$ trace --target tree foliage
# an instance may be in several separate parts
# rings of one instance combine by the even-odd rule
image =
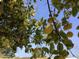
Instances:
[[[28,52],[32,53],[33,56],[31,56],[35,58],[38,57],[42,57],[46,55],[47,54],[48,54],[50,58],[52,55],[56,55],[54,59],[63,59],[69,55],[68,49],[69,51],[72,47],[73,49],[74,43],[73,45],[72,41],[68,38],[73,36],[73,33],[70,31],[66,33],[65,34],[65,29],[66,31],[72,28],[72,25],[68,20],[71,15],[75,17],[79,11],[79,1],[75,0],[51,0],[52,6],[54,6],[53,14],[51,14],[50,5],[48,0],[47,1],[49,12],[49,17],[46,21],[44,18],[42,18],[39,20],[37,20],[33,18],[34,14],[34,7],[33,3],[35,3],[39,1],[37,0],[26,0],[27,4],[25,5],[23,0],[3,0],[1,1],[0,2],[0,49],[2,49],[1,52],[6,53],[4,54],[8,55],[8,51],[6,54],[7,49],[9,49],[13,52],[15,53],[16,52],[16,48],[18,47],[22,48],[23,44],[25,46],[26,50],[26,52]],[[61,11],[64,10],[64,17],[62,17],[61,22],[61,24],[57,19],[58,16],[60,12]],[[32,44],[38,45],[41,47],[32,48]],[[43,44],[46,46],[41,46]],[[79,29],[79,26],[76,28]],[[64,27],[63,28],[63,29],[60,28]],[[79,37],[79,32],[78,35]],[[9,56],[11,56],[10,54]],[[55,13],[56,12],[58,13]],[[67,48],[64,48],[65,47]]]

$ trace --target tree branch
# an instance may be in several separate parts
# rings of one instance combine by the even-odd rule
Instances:
[[[56,26],[56,22],[54,20],[53,22],[55,30],[55,31],[57,34],[60,41],[61,41],[61,37],[58,30]],[[52,13],[50,7],[49,0],[47,0],[48,7],[49,11],[49,17],[52,17]]]
[[[56,22],[54,20],[53,22],[56,34],[58,35],[59,41],[62,41],[61,37],[58,30],[56,26]],[[49,11],[49,17],[52,17],[52,13],[50,7],[49,0],[47,0],[48,7]],[[72,52],[73,51],[69,50],[72,55],[73,56],[77,58]]]

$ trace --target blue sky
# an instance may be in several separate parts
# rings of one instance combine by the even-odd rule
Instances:
[[[67,31],[71,31],[75,34],[74,35],[71,39],[72,40],[74,44],[74,49],[73,47],[72,51],[76,56],[79,56],[79,50],[78,52],[79,46],[79,38],[77,36],[78,31],[79,33],[78,29],[77,31],[76,28],[79,24],[78,21],[79,23],[79,19],[76,18],[78,17],[74,17],[72,15],[69,19],[69,22],[71,22],[73,26],[71,27],[73,28]],[[42,0],[41,2],[38,0],[38,1],[35,6],[37,7],[35,7],[36,9],[36,13],[35,18],[39,20],[40,19],[43,17],[46,19],[49,18],[49,13],[47,4],[46,0]],[[24,57],[25,56],[30,56],[30,54],[24,52],[24,50],[20,50],[20,48],[18,48],[17,51],[16,56]],[[63,11],[61,11],[60,14],[57,19],[61,19],[63,15]],[[72,57],[71,53],[70,56],[71,57]],[[78,15],[79,15],[79,14],[78,13]]]

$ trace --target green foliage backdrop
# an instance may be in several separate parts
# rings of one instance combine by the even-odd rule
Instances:
[[[24,0],[1,0],[0,3],[0,51],[4,54],[8,56],[15,56],[12,54],[16,52],[16,48],[18,47],[22,48],[23,44],[25,46],[26,50],[26,52],[29,52],[33,54],[32,58],[41,57],[45,56],[47,54],[49,55],[49,59],[52,55],[57,55],[53,58],[56,59],[63,59],[69,55],[69,53],[70,49],[74,47],[74,45],[70,39],[73,35],[74,34],[70,31],[69,31],[66,33],[64,32],[72,28],[72,25],[68,20],[71,15],[75,17],[79,11],[79,1],[77,0],[51,0],[52,5],[49,4],[49,0],[47,0],[47,2],[49,13],[49,17],[46,21],[44,18],[42,18],[39,20],[37,20],[33,18],[35,11],[34,12],[34,7],[33,2],[34,4],[39,1],[37,0],[29,0],[25,1],[27,2],[26,6],[24,3]],[[64,18],[63,16],[60,23],[57,19],[57,18],[61,10],[64,10]],[[32,44],[38,45],[41,47],[33,48],[32,48]],[[50,6],[54,6],[54,10],[51,10],[50,7]],[[45,46],[43,47],[40,45],[45,44]],[[79,30],[79,26],[78,25],[77,30]],[[79,32],[78,35],[79,37]],[[12,53],[9,52],[11,51]],[[53,13],[51,12],[53,11]],[[58,13],[55,13],[56,12]]]

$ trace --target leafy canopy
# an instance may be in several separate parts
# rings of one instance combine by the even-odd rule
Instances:
[[[50,14],[49,17],[47,20],[43,18],[42,18],[39,20],[37,20],[33,18],[35,11],[34,12],[34,7],[33,3],[35,3],[39,1],[37,0],[26,0],[27,4],[24,4],[25,1],[23,0],[1,0],[0,3],[0,46],[1,52],[8,56],[13,56],[13,54],[9,53],[11,49],[11,52],[15,53],[16,52],[16,48],[18,47],[22,48],[23,44],[25,46],[26,50],[26,52],[28,52],[32,53],[33,57],[32,55],[33,58],[40,57],[42,57],[46,55],[47,54],[48,54],[50,58],[52,55],[56,55],[54,59],[63,59],[69,55],[68,49],[69,51],[72,47],[73,49],[74,43],[73,45],[72,41],[68,38],[73,36],[73,33],[70,31],[66,33],[64,32],[72,28],[72,25],[68,20],[71,15],[75,17],[79,11],[79,1],[75,0],[51,0],[52,6],[54,6],[54,10],[52,11],[55,12],[51,14],[54,15],[50,17]],[[61,22],[58,21],[57,18],[61,10],[64,10],[64,18],[63,16],[61,20],[60,20]],[[41,47],[32,48],[32,44],[34,44],[38,46],[39,46]],[[79,25],[77,28],[78,31],[79,27]],[[46,46],[41,46],[43,44]],[[78,36],[79,38],[79,34],[78,32]],[[51,13],[50,9],[49,12]],[[60,28],[64,27],[63,28],[63,29]],[[56,12],[58,13],[55,13]]]

